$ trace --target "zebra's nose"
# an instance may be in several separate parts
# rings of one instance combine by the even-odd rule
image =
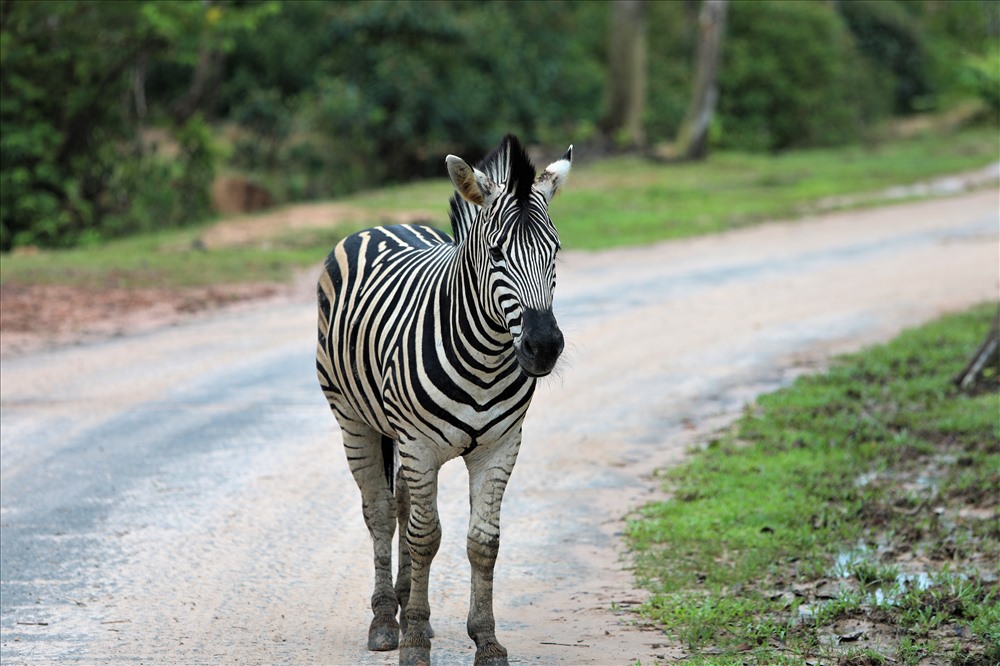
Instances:
[[[522,314],[522,332],[520,344],[516,349],[518,362],[527,375],[538,377],[548,375],[554,367],[564,347],[564,339],[551,310],[525,309]]]

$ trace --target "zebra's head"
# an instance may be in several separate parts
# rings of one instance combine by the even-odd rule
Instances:
[[[453,221],[456,227],[456,241],[462,236],[480,269],[484,303],[493,319],[509,331],[518,364],[525,374],[532,377],[546,376],[552,371],[564,347],[564,340],[552,310],[553,293],[555,286],[555,258],[560,246],[558,233],[548,214],[549,203],[566,181],[571,167],[572,145],[561,159],[550,164],[539,176],[516,138],[509,134],[495,150],[474,168],[458,157],[449,154],[446,160],[450,177],[460,197],[476,207],[468,229],[460,229],[461,211],[456,212],[458,201],[453,201]]]

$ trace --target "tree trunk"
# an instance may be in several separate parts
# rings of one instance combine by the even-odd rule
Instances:
[[[647,67],[646,11],[645,0],[616,0],[612,5],[609,57],[609,73],[607,109],[602,125],[603,133],[617,148],[640,149],[646,145],[642,118],[645,106]]]
[[[718,97],[717,78],[722,49],[727,0],[703,0],[699,14],[699,34],[696,52],[695,75],[693,94],[684,120],[678,133],[676,148],[676,155],[681,159],[695,160],[704,159],[708,152],[708,132]]]
[[[215,87],[221,77],[224,60],[223,52],[211,44],[207,43],[202,45],[199,51],[198,59],[189,89],[177,100],[173,104],[170,109],[171,115],[178,126],[182,125],[202,107],[210,96],[215,93]]]
[[[146,51],[142,51],[137,58],[133,71],[132,81],[134,108],[137,117],[141,123],[145,118],[147,114],[147,107],[145,90],[146,84],[146,75],[148,64],[148,55]]]
[[[969,388],[982,379],[987,368],[991,368],[1000,375],[1000,308],[998,308],[997,314],[983,342],[961,372],[952,380],[958,388],[964,390]]]

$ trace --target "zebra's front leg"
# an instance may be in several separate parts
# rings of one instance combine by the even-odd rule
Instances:
[[[467,550],[472,572],[471,598],[467,626],[468,634],[476,642],[475,666],[508,666],[507,651],[496,639],[493,606],[493,589],[494,569],[499,549],[500,535],[500,511],[503,495],[517,456],[520,440],[519,432],[514,438],[506,443],[485,449],[476,449],[465,456],[470,482],[470,522],[467,540]]]
[[[405,607],[405,628],[400,645],[399,662],[401,666],[430,666],[431,631],[429,622],[430,612],[428,596],[429,574],[431,563],[440,545],[441,529],[437,508],[437,497],[438,469],[435,462],[422,466],[420,458],[407,460],[405,456],[401,471],[409,497],[409,517],[406,530],[406,539],[410,560],[409,594]]]
[[[410,593],[411,577],[411,564],[409,550],[406,537],[409,519],[409,495],[406,483],[400,468],[396,478],[395,492],[397,505],[397,518],[401,537],[398,546],[398,567],[395,588],[396,596],[400,609],[400,618],[399,622],[402,633],[406,632],[406,609]],[[427,638],[434,638],[434,632],[429,623],[427,629]]]
[[[400,537],[398,544],[398,566],[395,587],[395,591],[400,611],[399,623],[402,633],[406,632],[406,609],[409,598],[411,582],[411,561],[406,536],[408,528],[410,508],[409,495],[401,467],[396,474],[395,493],[397,505],[396,511]]]
[[[371,603],[373,617],[369,629],[367,646],[369,650],[381,651],[396,650],[399,644],[399,625],[396,619],[397,601],[392,579],[392,540],[396,525],[396,507],[385,465],[382,435],[366,426],[355,422],[342,423],[342,432],[349,466],[361,492],[364,518],[373,541],[375,576],[375,583]]]

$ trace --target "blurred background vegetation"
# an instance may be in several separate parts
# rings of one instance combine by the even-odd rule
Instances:
[[[194,223],[213,215],[211,189],[226,178],[259,205],[329,198],[372,186],[443,175],[443,155],[453,152],[474,160],[510,130],[532,145],[578,146],[577,155],[592,156],[629,150],[648,155],[674,140],[690,104],[697,63],[700,2],[343,2],[215,0],[196,2],[129,2],[1,0],[0,11],[0,250],[24,246],[66,247]],[[888,118],[938,111],[977,100],[975,108],[993,124],[1000,109],[1000,4],[992,0],[875,0],[795,2],[729,2],[717,78],[718,100],[707,138],[712,148],[766,153],[874,141],[874,129]],[[634,103],[639,132],[629,130],[613,111],[616,42],[641,45],[642,93]],[[638,7],[632,35],[613,29],[617,11],[629,4]]]

